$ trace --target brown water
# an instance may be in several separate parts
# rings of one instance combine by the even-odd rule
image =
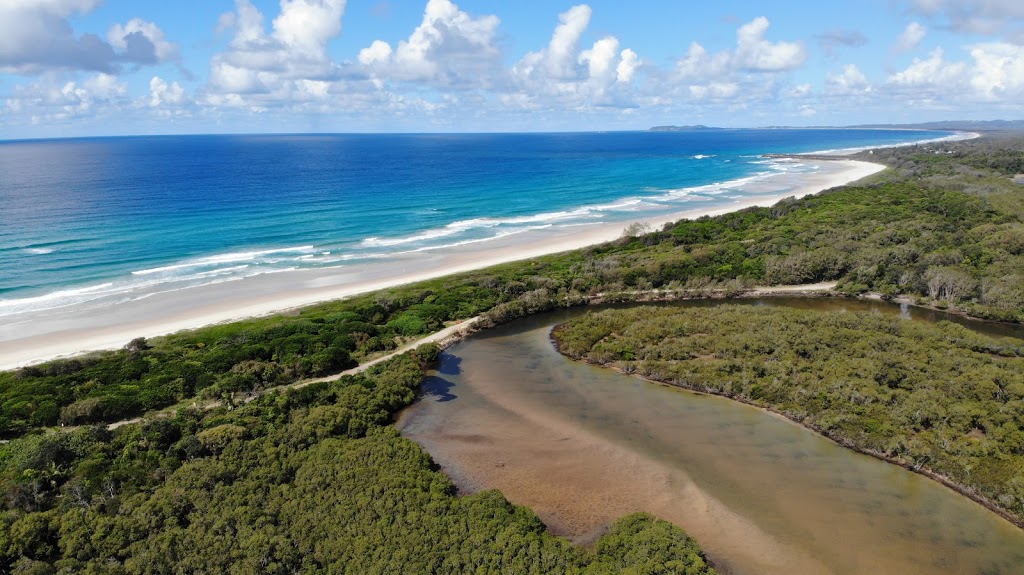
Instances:
[[[530,318],[464,341],[444,353],[439,371],[427,382],[425,398],[405,412],[399,424],[404,434],[423,445],[464,492],[497,487],[514,503],[531,506],[555,532],[583,542],[596,538],[607,523],[629,512],[644,510],[674,522],[696,537],[722,572],[735,575],[775,574],[964,574],[1007,575],[1024,573],[1024,532],[970,500],[930,480],[903,469],[845,449],[780,417],[722,398],[691,393],[571,361],[556,353],[549,342],[549,328],[579,311]],[[900,307],[877,303],[778,299],[769,304],[832,309],[873,309],[881,313],[901,313]]]

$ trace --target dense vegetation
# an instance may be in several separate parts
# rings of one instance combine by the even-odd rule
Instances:
[[[574,319],[556,329],[553,337],[564,355],[611,366],[662,382],[731,397],[775,410],[844,444],[906,464],[913,469],[938,473],[1009,512],[1019,522],[1024,521],[1024,344],[1019,339],[986,337],[951,322],[930,324],[874,314],[826,312],[732,305],[709,308],[638,307],[625,310],[608,310]]]
[[[904,294],[938,305],[963,309],[977,316],[1012,321],[1024,320],[1024,186],[1013,184],[1008,176],[1022,170],[1024,139],[989,139],[881,150],[865,157],[894,167],[863,185],[841,188],[811,197],[711,218],[682,221],[650,234],[628,236],[604,245],[420,283],[347,300],[314,306],[292,314],[211,327],[168,337],[130,343],[124,350],[39,365],[0,375],[0,437],[13,437],[40,427],[120,420],[202,394],[208,398],[252,391],[339,370],[375,353],[392,349],[409,338],[435,330],[444,323],[486,312],[493,323],[543,310],[584,303],[594,298],[633,299],[655,288],[665,297],[736,292],[755,284],[786,284],[838,280],[844,293],[879,292],[888,297]]]
[[[8,497],[0,519],[0,573],[353,573],[637,573],[714,574],[695,543],[674,526],[644,514],[629,515],[613,525],[590,552],[548,534],[539,519],[526,508],[513,506],[494,490],[456,498],[454,487],[417,445],[401,437],[390,424],[393,412],[412,401],[424,373],[416,357],[408,354],[374,367],[363,375],[262,396],[233,410],[180,410],[176,416],[123,426],[111,432],[101,427],[82,427],[69,432],[27,436],[0,446],[0,489]]]

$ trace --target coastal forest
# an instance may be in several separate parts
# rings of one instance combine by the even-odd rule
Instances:
[[[591,549],[581,550],[547,533],[538,518],[489,491],[460,498],[428,456],[389,426],[394,414],[414,399],[426,365],[436,358],[437,348],[426,348],[341,380],[285,390],[283,386],[351,368],[455,322],[478,316],[482,328],[543,311],[592,303],[741,295],[752,286],[837,281],[839,295],[873,293],[993,320],[1024,321],[1024,188],[1012,179],[1024,170],[1024,138],[986,138],[864,152],[864,159],[885,163],[890,169],[850,186],[720,216],[680,221],[649,233],[633,226],[616,242],[445,277],[275,315],[126,343],[125,348],[0,372],[0,439],[0,488],[5,496],[0,529],[0,573],[161,573],[175,570],[240,572],[453,572],[712,573],[697,545],[677,528],[646,515],[624,517]],[[714,391],[771,407],[857,447],[973,488],[1020,522],[1023,502],[1020,346],[977,339],[952,327],[902,327],[864,318],[816,320],[786,314],[764,329],[736,320],[766,338],[812,328],[832,346],[861,354],[829,368],[828,351],[796,339],[791,342],[742,338],[752,349],[680,347],[671,350],[715,358],[704,361],[665,356],[664,362],[686,360]],[[633,358],[612,353],[594,359],[637,363],[638,352],[653,343],[637,340]],[[156,411],[163,413],[112,429],[106,425]],[[667,378],[693,383],[686,371],[665,371]],[[897,343],[907,356],[882,354]]]
[[[427,362],[440,351],[434,345],[375,366],[362,375],[264,395],[235,409],[180,410],[173,416],[107,430],[100,426],[83,426],[68,432],[27,436],[3,446],[1,486],[6,496],[6,508],[0,517],[0,573],[268,573],[573,573],[582,574],[640,573],[715,574],[694,541],[672,525],[646,514],[632,514],[614,523],[592,549],[581,549],[549,534],[531,510],[510,504],[500,493],[488,490],[457,498],[454,487],[415,443],[401,437],[390,424],[395,411],[414,401]]]
[[[556,327],[552,336],[562,354],[683,388],[721,395],[775,411],[847,446],[934,476],[1020,521],[1024,514],[1024,340],[980,335],[963,326],[946,321],[935,324],[870,313],[848,313],[737,305],[708,308],[672,308],[648,306],[605,310],[580,317]]]

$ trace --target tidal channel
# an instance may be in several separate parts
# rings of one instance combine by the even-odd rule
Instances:
[[[720,397],[697,394],[569,360],[555,351],[548,337],[552,327],[587,309],[534,316],[472,337],[446,350],[438,369],[424,384],[424,397],[403,413],[398,424],[404,435],[421,444],[463,492],[499,488],[511,502],[531,507],[554,532],[584,544],[598,537],[607,524],[628,513],[645,510],[677,524],[698,540],[721,573],[733,575],[920,574],[1010,575],[1024,573],[1024,532],[975,502],[931,480],[901,468],[849,450],[776,415]],[[952,319],[990,333],[1014,335],[1014,328],[976,323],[886,303],[820,299],[775,298],[743,301],[755,314],[759,305],[902,314],[910,321]],[[673,305],[720,305],[706,301]]]

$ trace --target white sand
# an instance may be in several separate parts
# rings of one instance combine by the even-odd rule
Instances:
[[[155,294],[149,297],[93,309],[67,308],[9,318],[0,328],[0,369],[8,369],[92,350],[116,349],[138,336],[150,337],[275,312],[492,265],[580,248],[620,237],[626,224],[620,222],[573,228],[551,228],[451,248],[395,256],[391,261],[327,269],[305,270],[263,275],[235,281]],[[646,221],[654,230],[679,219],[726,213],[752,206],[769,206],[786,197],[800,197],[855,181],[884,169],[881,165],[850,160],[834,161],[814,161],[820,171],[810,174],[785,174],[742,188],[759,196],[712,209],[699,208]]]

